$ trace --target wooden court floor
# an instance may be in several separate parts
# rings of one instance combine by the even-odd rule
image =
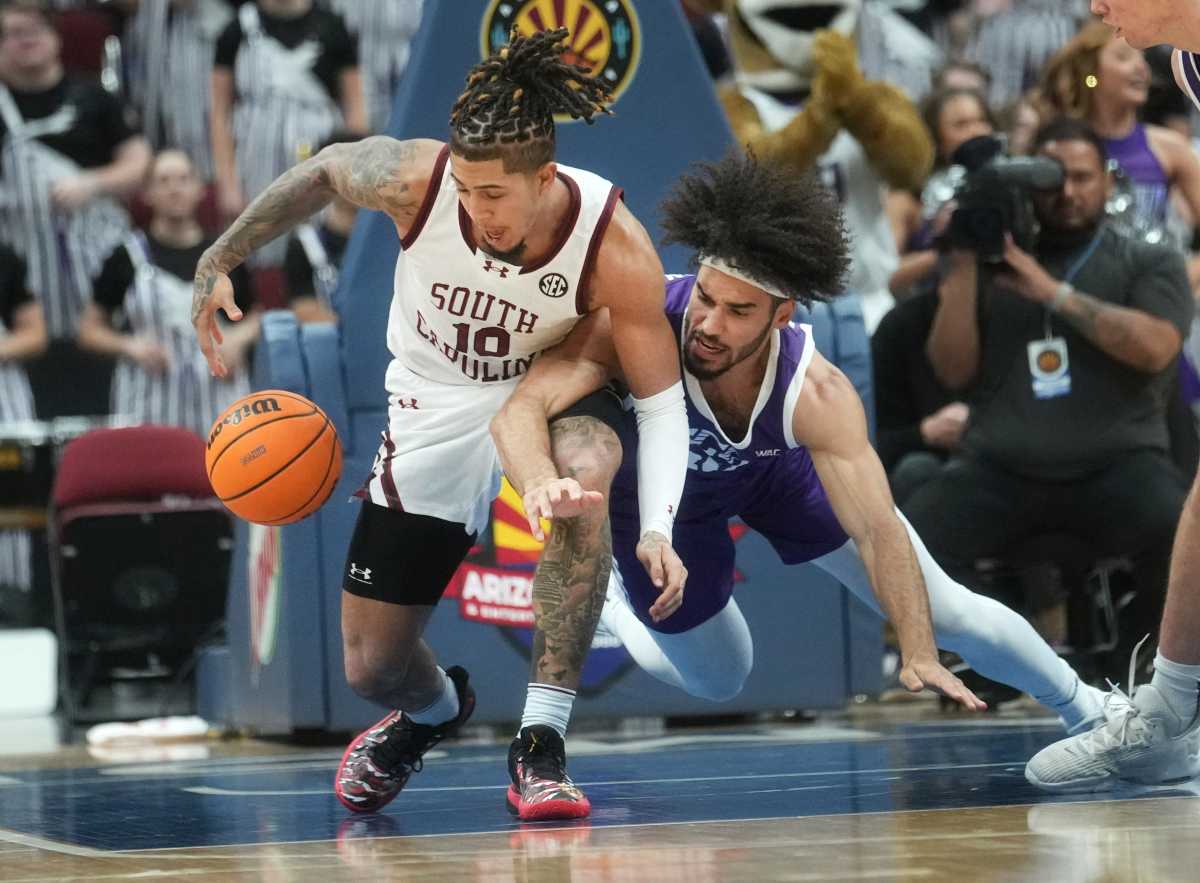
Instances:
[[[503,741],[449,743],[383,814],[355,817],[340,807],[328,788],[341,751],[247,741],[223,742],[100,760],[77,748],[0,759],[0,880],[24,883],[73,880],[326,881],[348,880],[563,883],[688,881],[1038,881],[1044,883],[1200,881],[1200,786],[1127,790],[1079,798],[1050,798],[1033,791],[1021,774],[1024,758],[1059,735],[1056,725],[1044,718],[903,716],[874,721],[829,718],[812,723],[704,731],[688,729],[635,738],[589,735],[570,738],[571,771],[593,800],[593,818],[581,823],[520,824],[504,810]]]

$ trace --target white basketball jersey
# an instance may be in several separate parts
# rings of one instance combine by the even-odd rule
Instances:
[[[527,370],[536,354],[562,340],[586,309],[588,283],[602,238],[621,191],[610,182],[590,172],[559,165],[557,174],[570,190],[570,206],[547,257],[525,268],[492,258],[475,244],[470,217],[461,206],[449,168],[449,146],[440,152],[425,199],[406,237],[397,261],[387,337],[394,360],[388,374],[388,389],[393,395],[393,368],[402,367],[426,378],[448,384],[490,384],[516,380]]]

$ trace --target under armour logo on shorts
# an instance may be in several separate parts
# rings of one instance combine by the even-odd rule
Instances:
[[[397,397],[396,402],[397,407],[404,409],[419,409],[416,398],[411,398],[406,401]]]
[[[355,563],[351,563],[349,567],[349,577],[365,584],[370,584],[372,580],[371,573],[372,569],[368,567],[363,568],[359,568]]]

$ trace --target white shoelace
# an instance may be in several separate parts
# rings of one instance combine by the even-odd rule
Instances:
[[[1131,699],[1135,691],[1137,662],[1140,650],[1151,635],[1147,634],[1135,647],[1131,655],[1127,683],[1128,693],[1120,689],[1118,685],[1106,679],[1111,691],[1104,698],[1103,709],[1107,723],[1091,732],[1092,738],[1100,743],[1101,749],[1117,748],[1128,744],[1129,727],[1136,721],[1142,725],[1135,729],[1135,735],[1144,736],[1145,730],[1149,725],[1141,716],[1140,711]]]

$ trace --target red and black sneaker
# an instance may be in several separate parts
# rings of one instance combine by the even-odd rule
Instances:
[[[521,730],[510,746],[508,760],[511,781],[506,800],[508,809],[525,821],[584,818],[590,814],[590,802],[567,775],[564,740],[553,728],[542,725],[534,725]]]
[[[366,813],[379,811],[402,790],[412,774],[422,769],[424,754],[441,740],[455,731],[470,718],[475,706],[475,693],[468,683],[468,674],[462,667],[454,666],[445,671],[455,685],[460,705],[459,714],[452,720],[436,725],[425,725],[414,722],[402,712],[394,711],[353,740],[344,754],[335,777],[335,793],[342,804],[352,811]]]

